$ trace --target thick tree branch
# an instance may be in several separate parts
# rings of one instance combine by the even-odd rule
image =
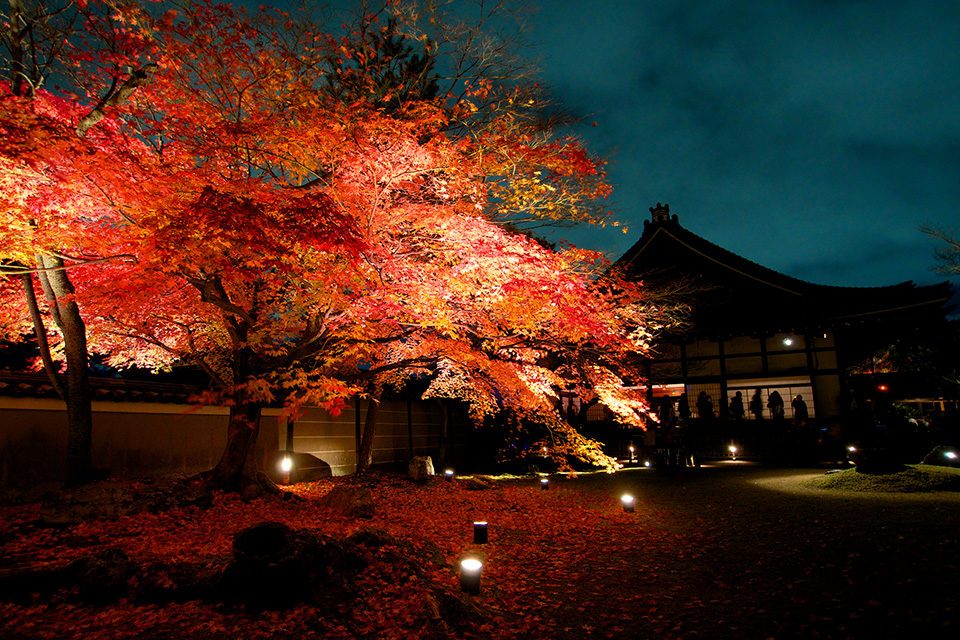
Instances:
[[[78,122],[76,130],[78,136],[83,138],[91,128],[106,116],[106,110],[122,103],[139,87],[148,82],[159,66],[154,63],[149,63],[134,71],[126,81],[118,87],[116,80],[94,108]]]

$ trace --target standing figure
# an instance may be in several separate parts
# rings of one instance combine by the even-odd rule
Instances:
[[[771,413],[772,418],[775,422],[782,423],[784,416],[784,402],[778,391],[774,390],[770,395],[767,404],[767,406]]]
[[[807,405],[800,394],[797,394],[792,403],[794,425],[801,426],[805,425],[809,417]]]
[[[678,399],[678,412],[679,416],[682,421],[687,421],[691,416],[691,412],[689,402],[686,393],[682,393]]]
[[[750,411],[754,416],[757,421],[762,420],[763,416],[763,406],[764,408],[761,389],[757,388],[750,401]]]
[[[661,428],[668,428],[674,425],[676,421],[673,403],[673,399],[669,396],[665,396],[661,398],[658,415]]]
[[[698,415],[701,420],[709,420],[713,418],[713,413],[712,400],[706,391],[702,391],[698,394],[697,403],[697,407]]]
[[[730,402],[729,408],[731,416],[736,420],[739,421],[744,418],[745,412],[742,391],[737,391],[734,397]]]

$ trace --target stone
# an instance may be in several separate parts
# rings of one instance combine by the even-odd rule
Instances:
[[[339,541],[324,537],[307,530],[294,531],[282,523],[265,522],[238,532],[234,538],[234,557],[223,573],[223,593],[227,601],[244,603],[255,607],[284,608],[300,602],[308,601],[328,607],[337,605],[351,592],[353,579],[368,563],[358,547],[348,541]]]
[[[130,578],[135,574],[135,566],[123,550],[118,548],[107,548],[93,555],[80,558],[71,563],[66,571],[78,589],[78,596],[82,601],[98,604],[114,602],[128,594]]]
[[[356,518],[372,518],[375,512],[375,507],[371,491],[365,487],[340,485],[329,492],[322,500],[322,504],[347,517]]]
[[[414,456],[411,460],[408,466],[409,477],[414,480],[420,482],[427,482],[431,477],[435,475],[434,465],[430,456]]]

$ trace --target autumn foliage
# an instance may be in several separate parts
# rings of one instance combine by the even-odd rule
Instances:
[[[546,440],[561,466],[578,457],[603,465],[613,464],[557,413],[559,390],[572,388],[588,401],[598,398],[625,424],[642,425],[646,405],[625,385],[640,379],[634,363],[648,343],[652,310],[636,286],[614,280],[601,256],[573,248],[555,250],[514,229],[525,222],[604,222],[594,203],[609,192],[600,164],[577,143],[522,117],[523,91],[476,81],[457,98],[439,94],[427,78],[426,60],[394,47],[390,56],[371,57],[371,48],[405,42],[402,24],[364,17],[364,34],[334,35],[270,10],[249,17],[228,5],[200,3],[160,12],[155,5],[83,3],[108,10],[87,10],[63,60],[77,84],[62,95],[40,88],[25,96],[0,85],[0,149],[2,296],[19,301],[17,275],[34,273],[37,254],[55,256],[72,281],[91,347],[115,366],[164,367],[187,364],[204,369],[212,383],[203,401],[231,405],[229,444],[210,481],[226,488],[261,483],[252,454],[261,406],[321,406],[335,412],[356,392],[377,399],[386,387],[403,388],[412,376],[428,381],[426,396],[464,400],[478,422],[506,411],[510,422],[543,425]],[[21,303],[0,310],[6,337],[25,331],[30,317]],[[107,48],[98,43],[105,30],[112,34]]]

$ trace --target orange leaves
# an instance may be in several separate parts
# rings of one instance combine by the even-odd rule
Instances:
[[[112,107],[82,141],[74,133],[76,121],[92,107],[41,92],[33,101],[0,96],[0,166],[3,170],[1,257],[27,260],[40,249],[97,261],[76,270],[77,293],[93,343],[114,365],[191,363],[210,374],[220,400],[255,383],[247,396],[296,408],[311,403],[335,411],[350,393],[387,384],[402,386],[414,375],[431,378],[428,396],[466,399],[478,418],[504,410],[564,432],[556,414],[558,389],[583,386],[593,368],[606,372],[604,397],[632,416],[642,405],[619,396],[610,380],[638,379],[630,359],[649,339],[642,295],[601,275],[607,267],[596,254],[568,248],[558,252],[501,223],[604,221],[595,201],[608,193],[602,165],[575,140],[556,137],[537,115],[537,97],[484,79],[470,86],[466,99],[483,111],[475,119],[433,97],[430,45],[410,38],[392,21],[343,40],[269,10],[250,17],[230,5],[201,2],[154,18],[132,4],[115,16],[95,14],[86,27],[115,27],[120,38],[114,49],[95,45],[100,29],[79,35],[75,68],[93,73],[123,59],[110,81],[125,82],[147,62],[158,65],[150,79]],[[570,433],[568,451],[608,464]]]

